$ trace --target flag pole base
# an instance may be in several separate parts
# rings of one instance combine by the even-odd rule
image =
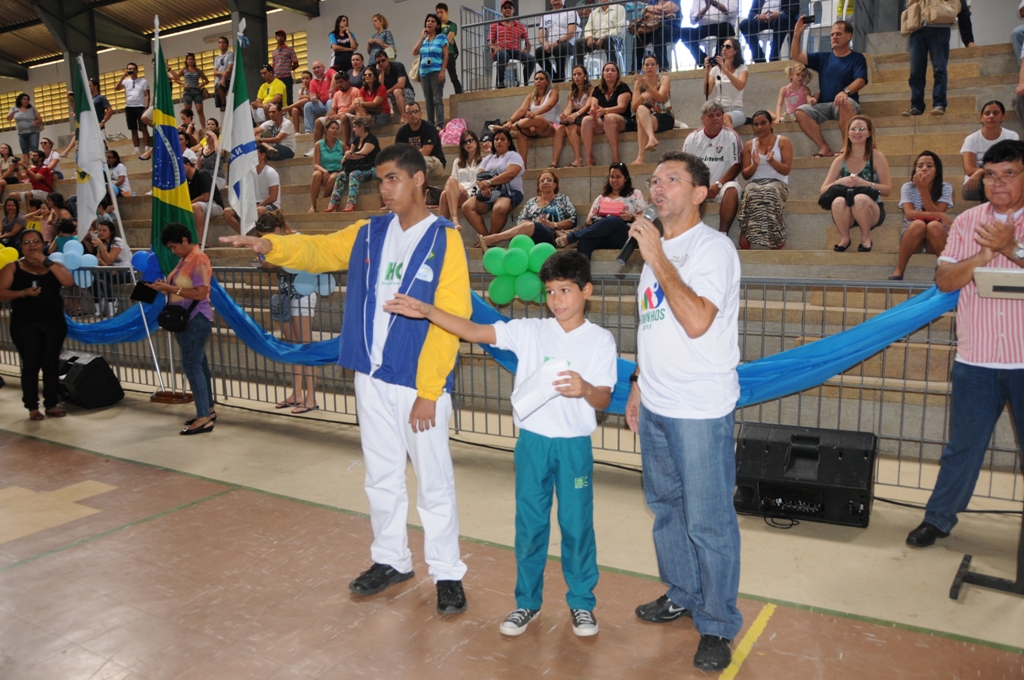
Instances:
[[[183,404],[190,403],[194,401],[193,395],[188,392],[162,391],[157,391],[151,395],[150,400],[152,403],[171,404]]]

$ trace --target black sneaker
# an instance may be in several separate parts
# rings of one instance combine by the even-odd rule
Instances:
[[[438,600],[437,609],[438,613],[445,615],[463,612],[467,609],[467,602],[461,581],[449,580],[439,580],[436,584]]]
[[[731,641],[718,636],[708,635],[702,635],[694,659],[694,666],[703,671],[720,671],[728,667],[732,658],[730,646]]]
[[[687,609],[676,605],[669,599],[667,595],[663,595],[656,600],[639,606],[635,610],[636,616],[642,620],[653,623],[663,623],[672,621],[683,616],[692,618],[692,613]]]
[[[507,636],[518,636],[525,632],[527,627],[530,622],[539,615],[540,609],[533,610],[521,608],[517,608],[501,623],[499,630],[500,633]]]
[[[577,636],[584,637],[596,635],[599,631],[598,625],[592,611],[581,609],[572,609],[571,612],[573,631]]]
[[[414,576],[414,572],[402,573],[390,566],[378,563],[374,563],[371,568],[361,574],[349,584],[350,590],[359,595],[367,596],[379,593],[386,589],[390,585],[408,580]]]

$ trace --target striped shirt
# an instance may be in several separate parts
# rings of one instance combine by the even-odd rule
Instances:
[[[503,22],[492,24],[489,35],[489,42],[495,47],[500,50],[520,50],[523,42],[528,40],[527,30],[523,24],[516,20],[512,20],[510,24]]]
[[[898,206],[902,211],[903,204],[910,204],[912,210],[919,211],[924,211],[924,207],[923,200],[916,185],[911,181],[902,185],[900,195],[900,202]],[[953,207],[953,193],[952,184],[943,181],[942,186],[941,195],[936,204],[945,203],[949,208]],[[904,215],[902,231],[906,229],[911,220]]]
[[[976,283],[972,280],[961,289],[957,309],[957,360],[967,364],[1004,369],[1024,369],[1024,300],[985,298],[978,296]],[[991,205],[987,203],[961,213],[953,223],[946,246],[938,259],[942,262],[956,263],[968,259],[981,251],[981,247],[975,242],[976,229],[982,224],[998,219]],[[991,268],[1020,269],[1018,265],[1000,253],[986,266]],[[1024,242],[1024,209],[1013,214],[1017,242]]]
[[[447,38],[442,35],[438,34],[432,40],[424,39],[420,48],[420,76],[441,71],[444,56],[443,49],[448,43]]]
[[[293,64],[298,61],[296,52],[292,47],[286,45],[276,48],[273,52],[273,60],[272,62],[275,78],[287,78],[292,76]]]

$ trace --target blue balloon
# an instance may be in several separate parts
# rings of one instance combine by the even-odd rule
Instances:
[[[81,267],[91,268],[98,266],[98,259],[95,255],[91,254],[86,254],[81,256]]]
[[[148,265],[149,259],[149,251],[137,251],[132,255],[131,264],[136,271],[144,271]]]
[[[61,252],[57,252],[49,255],[49,259],[54,262],[63,263],[64,258],[64,254]]]
[[[68,254],[74,253],[80,255],[84,254],[84,248],[81,242],[77,240],[70,240],[64,244],[62,251],[63,253]]]
[[[65,252],[63,264],[68,270],[73,272],[81,266],[82,262],[82,255],[74,252]]]
[[[294,281],[293,286],[296,292],[303,296],[309,295],[317,290],[318,284],[318,280],[317,276],[307,272],[300,272],[296,277]]]
[[[152,251],[148,251],[148,263],[144,270],[160,270],[160,262],[158,256]]]
[[[336,288],[336,282],[333,276],[329,274],[321,274],[317,276],[317,292],[322,296],[330,296]]]
[[[74,271],[73,274],[74,280],[77,285],[82,288],[87,288],[93,285],[93,275],[91,271],[85,270]]]

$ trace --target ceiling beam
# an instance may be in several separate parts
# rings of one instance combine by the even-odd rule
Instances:
[[[16,79],[25,81],[29,81],[28,70],[25,66],[0,58],[0,77]]]
[[[267,0],[267,5],[272,7],[297,13],[309,17],[320,17],[320,0]]]
[[[151,54],[151,39],[128,29],[112,19],[98,12],[93,12],[96,32],[95,38],[97,43],[106,47],[112,47],[145,54]]]

